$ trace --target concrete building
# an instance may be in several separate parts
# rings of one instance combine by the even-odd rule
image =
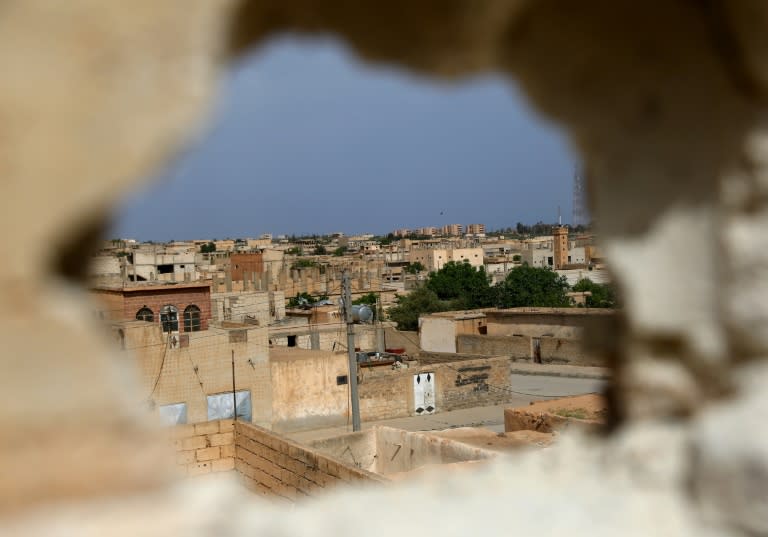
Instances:
[[[254,274],[260,274],[264,273],[264,256],[262,252],[251,252],[245,253],[237,252],[230,255],[230,268],[232,280],[239,281],[246,279],[252,278]]]
[[[408,257],[409,263],[414,263],[419,262],[430,272],[440,270],[448,261],[467,262],[476,268],[483,266],[483,261],[484,257],[482,248],[414,248],[410,250]]]
[[[270,380],[269,353],[266,328],[231,323],[210,327],[207,331],[185,334],[178,345],[171,344],[163,331],[154,323],[136,320],[111,323],[116,339],[121,339],[122,348],[134,357],[145,398],[155,405],[166,423],[195,423],[233,417],[232,393],[234,376],[238,418],[267,427],[272,426],[272,386]]]
[[[479,236],[484,236],[486,231],[484,224],[468,224],[466,227],[466,235]]]
[[[429,352],[457,353],[456,336],[462,334],[478,334],[485,333],[485,314],[481,311],[461,311],[457,312],[443,312],[419,316],[419,343],[422,350]]]
[[[419,320],[419,341],[423,351],[491,356],[507,356],[513,359],[538,363],[556,363],[580,365],[603,365],[602,358],[584,349],[582,345],[583,333],[588,326],[598,326],[616,314],[615,310],[572,308],[513,308],[504,310],[489,309],[464,312],[444,312],[421,316]]]
[[[452,236],[459,236],[463,234],[463,226],[460,224],[450,224],[442,226],[441,230],[443,235]]]
[[[92,288],[91,292],[101,306],[96,312],[99,318],[113,320],[141,320],[162,328],[163,332],[172,334],[202,331],[207,330],[211,317],[211,300],[210,285],[201,283],[181,283],[179,284],[134,284],[129,286],[117,285],[103,285]]]

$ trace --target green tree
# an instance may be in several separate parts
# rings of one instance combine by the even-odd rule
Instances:
[[[352,301],[353,305],[377,305],[377,296],[375,292],[370,292],[363,295]]]
[[[295,246],[297,247],[293,247],[286,249],[285,253],[289,255],[295,255],[299,256],[303,255],[303,251],[301,247]]]
[[[425,270],[425,268],[423,264],[417,261],[416,262],[410,263],[409,263],[405,269],[406,272],[410,274],[417,274]]]
[[[388,310],[388,318],[397,323],[397,330],[418,330],[418,319],[420,315],[442,311],[447,311],[450,307],[447,303],[440,301],[434,291],[424,286],[422,286],[403,296],[399,295],[396,296],[397,304]]]
[[[319,266],[319,262],[309,259],[299,259],[293,263],[291,267],[293,269],[310,268]]]
[[[601,284],[593,282],[587,278],[583,278],[573,286],[572,291],[589,292],[592,294],[586,297],[586,306],[598,308],[613,308],[617,307],[617,298],[614,288],[609,284]]]
[[[511,270],[505,279],[494,287],[496,302],[497,306],[502,308],[519,307],[566,307],[570,305],[570,301],[567,295],[568,289],[567,279],[548,268],[536,268],[525,264]]]
[[[206,244],[202,244],[200,247],[200,252],[203,253],[211,253],[216,252],[216,246],[214,242],[209,242]]]
[[[340,246],[333,251],[333,255],[338,257],[342,256],[347,252],[348,248],[349,247],[344,246]]]
[[[327,254],[327,250],[325,246],[321,244],[319,244],[315,247],[314,251],[314,255],[325,255]]]
[[[436,294],[439,299],[451,301],[453,309],[468,309],[486,307],[493,304],[493,298],[490,285],[490,280],[483,267],[477,269],[468,262],[459,262],[449,261],[443,268],[429,275],[426,286]]]

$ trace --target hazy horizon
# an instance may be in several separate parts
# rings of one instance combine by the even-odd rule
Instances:
[[[559,205],[565,222],[570,222],[574,159],[561,134],[537,117],[509,83],[494,75],[447,84],[419,78],[401,70],[359,63],[343,45],[331,40],[300,40],[293,38],[271,42],[233,68],[226,78],[207,129],[152,185],[131,197],[118,211],[111,236],[149,241],[255,237],[263,233],[306,235],[338,232],[387,234],[395,229],[475,223],[485,224],[488,230],[514,226],[518,223],[555,222]]]

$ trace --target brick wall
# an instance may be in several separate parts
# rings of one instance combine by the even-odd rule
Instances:
[[[145,306],[152,310],[154,317],[154,323],[160,324],[160,311],[162,307],[169,304],[175,306],[178,311],[179,331],[184,332],[184,311],[187,306],[194,305],[200,309],[200,330],[206,330],[212,315],[211,308],[210,287],[206,286],[191,287],[187,286],[157,288],[149,286],[128,290],[118,290],[98,289],[92,290],[93,295],[105,306],[105,318],[117,320],[134,320],[138,311]]]
[[[362,421],[373,421],[383,419],[402,417],[413,415],[413,391],[412,384],[413,375],[419,372],[419,368],[410,368],[401,372],[391,371],[377,371],[366,369],[361,370],[358,389],[361,417]]]
[[[237,421],[235,425],[235,468],[245,486],[258,494],[291,502],[314,496],[341,484],[356,484],[380,482],[388,482],[385,478],[347,464],[291,441],[259,427]]]
[[[181,287],[177,289],[160,289],[154,290],[150,287],[139,292],[126,292],[124,300],[124,319],[135,319],[136,313],[145,305],[153,311],[155,324],[160,322],[160,311],[162,307],[169,304],[175,306],[178,310],[179,331],[184,333],[184,311],[187,306],[194,305],[200,309],[200,330],[207,330],[211,314],[210,287]]]
[[[532,351],[530,336],[504,336],[474,335],[464,334],[457,336],[457,353],[472,354],[491,356],[498,356],[503,355],[515,358],[521,358],[530,359]]]
[[[251,278],[254,273],[262,274],[264,271],[263,253],[233,253],[230,257],[230,262],[231,276],[232,280],[242,281],[247,273]]]
[[[170,429],[173,446],[176,451],[176,462],[183,473],[189,476],[194,476],[217,472],[229,471],[235,469],[235,444],[233,420],[220,420],[194,424],[177,426]]]

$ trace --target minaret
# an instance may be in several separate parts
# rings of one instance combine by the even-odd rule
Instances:
[[[561,224],[553,227],[553,239],[554,261],[554,266],[555,270],[564,268],[568,263],[569,240],[568,239],[568,227]]]

